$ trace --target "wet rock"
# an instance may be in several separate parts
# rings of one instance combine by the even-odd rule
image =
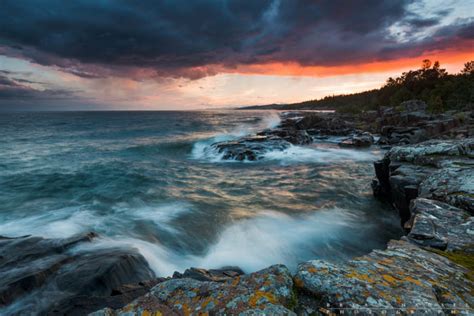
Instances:
[[[106,309],[95,312],[93,316],[108,315],[150,314],[160,312],[164,315],[203,314],[236,315],[296,315],[289,309],[293,304],[293,282],[288,269],[282,265],[275,265],[251,274],[234,277],[223,282],[203,281],[187,278],[168,280],[157,285],[147,294],[121,309],[116,310]]]
[[[190,278],[195,279],[201,281],[207,281],[222,282],[240,275],[242,275],[245,273],[238,267],[225,267],[220,269],[213,269],[205,270],[207,269],[194,268],[186,269],[183,274],[176,272],[173,274],[173,278]]]
[[[144,258],[134,249],[116,249],[76,250],[74,246],[90,241],[98,235],[92,233],[65,239],[48,239],[28,236],[16,238],[0,238],[0,273],[2,277],[0,281],[0,307],[4,307],[7,312],[9,306],[18,305],[15,309],[15,313],[24,313],[33,305],[36,311],[64,313],[63,307],[68,307],[73,299],[80,296],[91,297],[101,297],[110,295],[113,289],[127,283],[134,283],[143,280],[152,279],[154,275]],[[56,306],[38,304],[42,297],[51,296],[55,297]]]
[[[257,136],[265,136],[270,139],[274,139],[277,137],[282,139],[294,145],[303,145],[312,143],[312,139],[305,130],[300,130],[292,128],[277,128],[275,129],[268,129],[257,133]]]
[[[259,132],[255,135],[242,137],[235,140],[215,143],[210,146],[221,155],[223,160],[235,160],[242,161],[244,160],[253,161],[261,159],[267,152],[274,151],[282,151],[288,148],[292,145],[304,145],[312,143],[312,137],[304,130],[296,128],[297,120],[291,119],[286,119],[280,124],[278,128],[268,129]]]
[[[423,314],[425,309],[433,313],[442,312],[449,313],[452,307],[464,309],[472,308],[474,304],[474,298],[472,292],[474,282],[465,276],[469,271],[464,267],[454,263],[441,255],[422,249],[404,240],[389,242],[387,250],[376,250],[365,256],[353,260],[343,265],[334,264],[320,260],[314,260],[299,265],[294,281],[299,290],[311,298],[300,301],[300,314],[309,315],[318,307],[328,311],[336,312],[340,308],[346,308],[356,310],[360,313],[370,313],[373,308],[388,309],[405,314],[411,313],[410,308],[416,308],[416,313]]]
[[[359,135],[355,135],[340,142],[338,146],[345,147],[367,147],[371,146],[374,142],[374,137],[369,133],[363,133]]]
[[[461,250],[468,249],[470,245],[474,245],[474,217],[471,217],[469,213],[463,210],[442,202],[421,198],[412,201],[410,208],[412,216],[408,225],[411,229],[407,237],[413,242],[422,246],[437,248],[443,250]]]
[[[276,150],[282,151],[290,147],[291,143],[281,138],[277,137],[257,136],[252,137],[245,137],[234,141],[230,141],[215,143],[210,146],[220,154],[222,154],[222,159],[227,160],[233,160],[244,161],[242,160],[254,161],[263,158],[264,154],[271,151]]]
[[[76,296],[54,308],[53,310],[49,311],[49,315],[83,315],[97,311],[105,307],[113,309],[119,309],[135,299],[148,293],[151,288],[157,284],[166,280],[163,278],[159,278],[155,279],[143,281],[138,283],[121,285],[120,287],[113,289],[109,296],[94,296],[82,295]]]

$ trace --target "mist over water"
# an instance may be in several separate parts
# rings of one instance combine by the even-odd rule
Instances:
[[[130,247],[138,249],[158,276],[167,276],[193,266],[208,268],[236,265],[249,272],[277,263],[285,263],[293,270],[299,262],[316,258],[341,261],[366,253],[375,248],[384,248],[388,239],[399,236],[398,218],[387,206],[374,200],[370,190],[370,181],[373,176],[372,161],[382,156],[381,151],[340,149],[331,140],[302,147],[293,146],[284,151],[273,151],[257,162],[224,161],[208,146],[217,141],[228,140],[277,125],[279,121],[277,113],[248,111],[205,111],[201,112],[123,112],[23,113],[1,114],[0,119],[0,235],[12,237],[26,235],[61,238],[92,230],[100,234],[98,240],[72,249],[78,252],[99,248]]]

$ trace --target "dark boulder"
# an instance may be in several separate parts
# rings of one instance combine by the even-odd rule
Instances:
[[[242,275],[245,273],[238,267],[226,267],[219,269],[209,269],[209,270],[198,268],[194,268],[186,269],[183,274],[176,272],[173,274],[173,278],[190,278],[201,281],[207,281],[222,282],[240,275]]]
[[[222,155],[222,159],[227,160],[233,160],[244,161],[242,160],[254,161],[263,158],[264,154],[270,151],[277,150],[283,151],[291,146],[291,143],[279,137],[257,136],[252,136],[250,137],[244,137],[237,140],[231,141],[220,142],[212,144],[211,147],[215,149],[218,153]]]
[[[217,153],[222,155],[222,159],[227,160],[235,160],[242,161],[244,160],[253,161],[261,159],[267,152],[274,151],[282,151],[288,148],[292,145],[304,145],[312,143],[312,138],[305,130],[301,130],[295,127],[295,121],[286,119],[278,128],[266,129],[254,135],[242,137],[235,140],[215,143],[211,145],[211,148],[218,152]]]
[[[0,281],[0,307],[13,313],[28,313],[28,308],[33,308],[39,312],[65,314],[64,308],[69,309],[70,303],[79,297],[90,298],[105,297],[111,295],[114,289],[129,283],[136,283],[142,280],[152,279],[154,275],[144,258],[134,249],[111,248],[87,250],[74,248],[77,244],[87,243],[97,236],[94,232],[65,239],[49,239],[27,236],[16,238],[0,238],[0,273],[2,277]]]

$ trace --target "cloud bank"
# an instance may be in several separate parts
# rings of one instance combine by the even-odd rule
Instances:
[[[0,54],[29,60],[42,65],[51,66],[84,78],[94,78],[110,76],[147,77],[181,77],[197,79],[244,65],[292,62],[302,66],[333,66],[381,61],[421,55],[426,52],[465,46],[474,40],[474,23],[472,19],[460,19],[448,25],[441,24],[442,18],[451,12],[449,7],[421,14],[413,10],[414,1],[408,0],[393,1],[367,0],[338,1],[282,0],[240,1],[233,0],[115,1],[78,0],[74,1],[46,0],[41,2],[6,0],[0,6]]]

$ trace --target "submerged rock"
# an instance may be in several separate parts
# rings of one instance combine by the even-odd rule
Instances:
[[[152,279],[154,275],[144,258],[134,249],[98,249],[87,251],[74,251],[73,247],[81,243],[89,242],[98,235],[92,233],[65,239],[48,239],[28,236],[16,238],[0,237],[0,291],[0,307],[8,311],[8,305],[17,304],[20,299],[21,304],[13,309],[15,313],[26,313],[33,306],[38,312],[49,313],[65,313],[71,309],[71,301],[81,296],[85,298],[104,297],[111,295],[114,289],[124,284],[138,282],[143,280]],[[54,296],[55,306],[39,304],[41,297]]]
[[[233,277],[223,282],[207,281],[201,281],[189,278],[173,279],[163,282],[154,287],[148,294],[138,299],[121,309],[116,310],[104,309],[93,313],[94,316],[104,315],[140,315],[158,313],[165,315],[199,315],[203,314],[234,315],[294,315],[290,308],[295,305],[292,288],[293,284],[289,270],[284,265],[275,265],[251,274]]]
[[[451,309],[455,307],[468,313],[468,309],[474,307],[474,298],[472,290],[474,286],[474,282],[465,276],[470,272],[466,268],[455,263],[440,255],[420,248],[404,240],[389,242],[387,250],[376,250],[365,256],[353,260],[343,265],[334,264],[319,260],[310,261],[299,265],[297,273],[294,279],[295,285],[310,299],[302,300],[299,308],[301,314],[309,315],[323,309],[334,312],[344,309],[351,309],[362,314],[372,312],[376,309],[394,312],[399,311],[404,314],[410,314],[412,309],[416,314],[436,314],[440,312],[449,313]]]

